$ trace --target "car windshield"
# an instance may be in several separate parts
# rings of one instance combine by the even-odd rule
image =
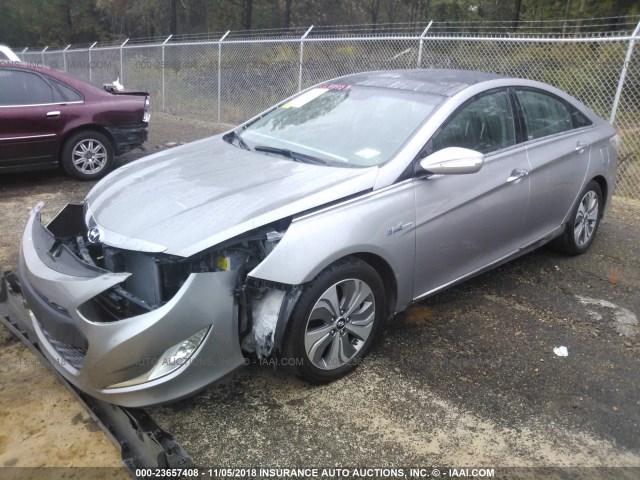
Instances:
[[[440,96],[396,89],[346,85],[328,84],[305,92],[264,115],[238,132],[245,145],[253,149],[271,154],[282,154],[299,161],[314,159],[319,163],[338,166],[368,167],[382,164],[391,158],[445,98]]]

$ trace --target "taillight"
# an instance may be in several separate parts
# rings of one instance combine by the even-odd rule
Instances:
[[[150,114],[149,110],[150,102],[150,97],[148,96],[146,96],[145,100],[145,104],[143,118],[143,122],[144,122],[148,123],[150,119]]]
[[[617,134],[610,138],[610,143],[614,148],[617,151],[619,149],[621,142],[619,135],[617,135]]]

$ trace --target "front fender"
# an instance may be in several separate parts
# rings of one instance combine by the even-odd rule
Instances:
[[[415,248],[415,200],[413,182],[409,180],[313,213],[295,218],[283,238],[270,255],[248,274],[253,278],[293,285],[299,285],[310,281],[325,268],[340,258],[355,254],[366,253],[377,255],[386,261],[394,272],[398,298],[397,306],[399,311],[411,301]]]

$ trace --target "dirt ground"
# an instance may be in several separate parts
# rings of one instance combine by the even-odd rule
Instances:
[[[544,248],[428,299],[388,322],[382,339],[357,371],[343,380],[319,388],[306,385],[270,364],[252,364],[191,399],[150,411],[158,423],[172,432],[198,465],[231,466],[383,466],[432,465],[505,467],[510,466],[640,466],[640,329],[637,318],[640,313],[640,202],[617,197],[589,253],[579,257],[566,257]],[[0,347],[0,465],[117,465],[118,453],[44,368],[27,360],[16,370],[15,360],[32,356],[3,330]],[[0,176],[0,265],[15,267],[17,247],[28,209],[44,200],[46,219],[71,200],[81,200],[92,184],[76,182],[56,172]],[[187,141],[213,133],[213,126],[157,115],[152,120],[148,153],[170,142]],[[568,357],[556,356],[554,347],[567,346]]]

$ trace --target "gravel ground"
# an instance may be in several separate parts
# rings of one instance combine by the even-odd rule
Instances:
[[[544,248],[418,304],[386,324],[384,334],[368,359],[353,375],[327,386],[310,387],[269,364],[252,364],[191,399],[150,411],[158,422],[173,433],[199,465],[256,466],[374,466],[422,465],[481,466],[640,466],[640,379],[639,316],[640,256],[640,202],[616,198],[589,253],[571,259]],[[113,465],[119,457],[86,417],[73,421],[82,412],[47,371],[28,362],[18,370],[0,362],[0,422],[0,464],[31,465]],[[44,200],[46,219],[71,200],[81,200],[92,184],[72,181],[57,171],[0,176],[0,264],[13,269],[21,230],[29,208]],[[169,142],[189,141],[214,132],[214,126],[158,115],[152,118],[147,154]],[[2,331],[0,359],[32,355]],[[82,448],[60,461],[73,439]],[[552,349],[566,345],[569,357],[557,357]],[[43,408],[41,391],[51,403]],[[51,446],[37,455],[38,444]],[[142,155],[136,153],[127,155],[124,162]],[[69,408],[50,408],[54,401]],[[24,380],[28,378],[29,392],[24,394]]]
[[[639,306],[640,266],[640,202],[616,198],[589,253],[579,257],[565,257],[546,247],[418,304],[387,323],[382,340],[355,374],[327,386],[311,387],[268,365],[252,365],[196,397],[152,412],[157,421],[175,434],[178,440],[200,463],[233,466],[341,466],[449,465],[454,466],[640,466],[640,389]],[[625,269],[615,286],[611,285],[611,270]],[[567,346],[569,357],[556,357],[554,347]]]

